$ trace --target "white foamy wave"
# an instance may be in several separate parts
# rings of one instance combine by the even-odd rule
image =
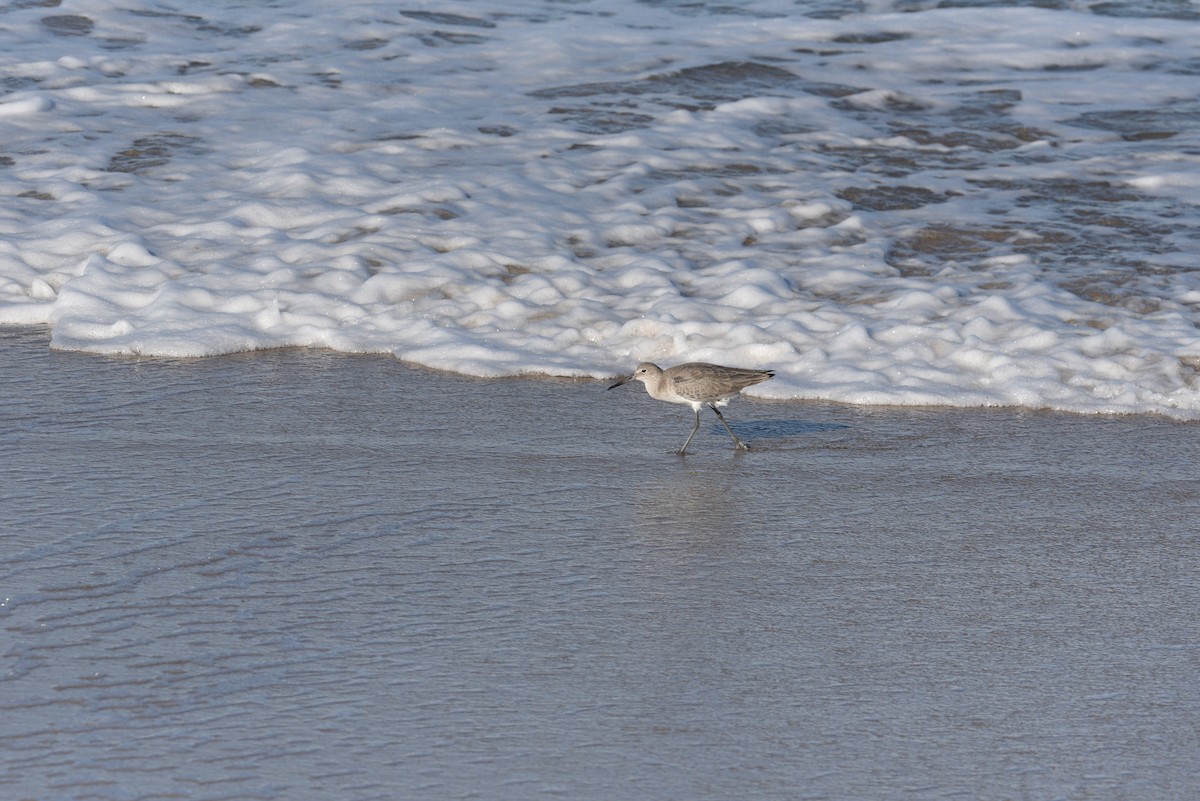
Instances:
[[[1200,205],[1196,18],[1158,18],[1109,3],[1073,12],[1025,8],[933,8],[905,2],[853,14],[834,1],[804,17],[790,3],[649,5],[628,1],[567,4],[370,2],[206,9],[76,2],[69,13],[38,7],[10,9],[0,34],[0,195],[0,323],[52,325],[52,347],[101,353],[200,356],[291,345],[388,354],[423,365],[485,376],[537,373],[602,377],[626,371],[636,362],[702,360],[775,368],[778,377],[750,394],[874,404],[1009,405],[1093,412],[1155,412],[1200,419],[1196,208]]]

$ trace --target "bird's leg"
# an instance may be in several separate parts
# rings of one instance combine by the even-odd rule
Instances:
[[[677,455],[684,455],[689,444],[700,426],[700,413],[698,407],[695,411],[695,424],[683,446],[677,451]]]
[[[735,449],[744,450],[749,450],[749,447],[740,439],[734,433],[715,404],[708,405],[720,420],[732,438],[735,444]],[[697,419],[699,414],[697,411]]]

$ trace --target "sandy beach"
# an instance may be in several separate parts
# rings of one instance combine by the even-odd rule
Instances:
[[[94,3],[24,0],[0,8],[0,801],[1195,801],[1200,798],[1200,225],[1200,6],[1196,2],[472,0],[468,2]],[[605,389],[642,360],[776,371],[724,412],[747,453],[707,411],[686,458],[675,454],[694,423],[690,408],[653,401],[639,384]]]
[[[1151,416],[1099,417],[1002,410],[900,409],[738,400],[726,416],[754,451],[738,455],[710,414],[685,458],[673,454],[691,426],[690,410],[653,401],[637,385],[606,393],[604,382],[531,379],[482,380],[410,368],[392,359],[290,349],[201,360],[118,359],[49,351],[45,330],[6,330],[0,337],[4,460],[0,460],[0,613],[5,639],[0,686],[0,782],[14,798],[569,799],[1192,799],[1200,795],[1196,673],[1200,654],[1200,555],[1195,546],[1200,428]]]

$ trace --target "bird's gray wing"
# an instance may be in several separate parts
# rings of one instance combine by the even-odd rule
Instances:
[[[692,375],[681,373],[671,377],[673,389],[679,396],[691,399],[700,400],[706,397],[706,386],[707,382],[703,376]]]

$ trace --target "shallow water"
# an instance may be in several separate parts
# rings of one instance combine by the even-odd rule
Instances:
[[[1190,2],[793,2],[643,2],[635,0],[323,3],[77,3],[0,3],[0,323],[52,326],[51,346],[104,353],[192,356],[295,345],[392,356],[470,375],[613,376],[639,361],[710,361],[776,369],[779,378],[755,394],[883,405],[1009,406],[1200,417],[1197,250],[1200,195],[1200,16]]]
[[[757,450],[738,456],[715,419],[706,421],[688,458],[672,455],[690,428],[690,410],[651,401],[637,386],[607,393],[596,381],[482,380],[409,368],[387,358],[292,350],[198,360],[118,359],[46,350],[44,331],[5,330],[0,345],[0,628],[1,784],[12,799],[687,798],[726,799],[1137,798],[1186,801],[1200,794],[1196,671],[1200,657],[1200,557],[1195,546],[1200,445],[1193,427],[1153,416],[1103,418],[1030,412],[870,409],[812,403],[734,402],[726,417]]]

